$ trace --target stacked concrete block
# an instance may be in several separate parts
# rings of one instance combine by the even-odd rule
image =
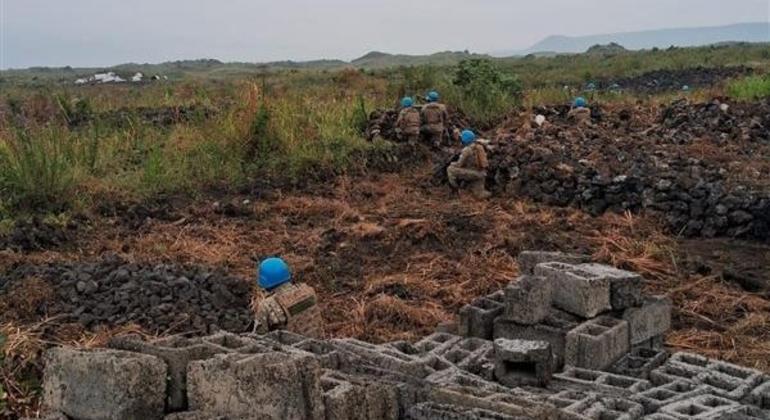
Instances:
[[[644,347],[636,347],[614,364],[610,370],[611,372],[622,375],[648,379],[650,372],[663,364],[668,357],[667,351],[660,349],[655,349]]]
[[[556,309],[552,309],[548,317],[538,324],[532,325],[525,325],[499,318],[495,320],[494,333],[494,338],[534,340],[537,341],[545,341],[550,344],[553,356],[554,371],[560,370],[564,364],[564,360],[566,341],[566,337],[569,332],[579,325],[579,319],[576,317],[567,313]]]
[[[547,279],[543,277],[529,276],[522,276],[504,289],[504,301],[505,307],[503,312],[502,319],[524,325],[531,325],[539,323],[549,316],[551,311],[552,295],[552,289],[551,282]]]
[[[568,264],[578,264],[590,262],[591,257],[587,255],[565,253],[559,252],[535,251],[522,251],[518,256],[517,260],[519,267],[519,272],[523,275],[534,275],[535,267],[539,264],[552,262],[556,262]]]
[[[621,318],[628,322],[631,334],[630,339],[632,345],[636,346],[664,335],[671,328],[671,319],[672,303],[670,299],[665,297],[649,297],[644,299],[642,306],[638,307],[629,308],[624,311]]]
[[[477,408],[471,408],[449,404],[442,404],[431,402],[427,402],[418,404],[411,408],[407,414],[407,420],[507,420],[527,420],[532,417],[507,415],[488,410]]]
[[[540,341],[496,339],[494,343],[495,365],[495,378],[501,383],[509,387],[528,386],[526,385],[545,387],[551,380],[553,363],[551,350],[549,342]]]
[[[297,353],[270,352],[261,354],[247,355],[236,354],[220,355],[208,360],[192,362],[188,369],[188,397],[191,410],[221,415],[249,418],[255,414],[254,410],[258,407],[260,418],[269,419],[323,419],[325,415],[321,382],[321,367],[317,360],[310,355],[304,356]]]
[[[641,305],[642,301],[642,277],[635,273],[600,264],[583,264],[577,265],[578,269],[594,274],[600,277],[609,279],[610,285],[610,304],[613,310],[622,310]]]
[[[602,397],[592,404],[586,407],[580,407],[577,413],[588,419],[603,419],[626,420],[636,420],[641,418],[644,413],[643,407],[639,404],[629,400],[621,398],[616,398]]]
[[[567,334],[565,348],[565,365],[594,370],[606,370],[622,357],[629,352],[629,330],[628,323],[611,317],[600,317],[585,322]]]
[[[332,420],[395,420],[399,418],[399,410],[398,393],[396,389],[383,383],[369,383],[358,381],[354,378],[334,372],[326,372],[321,379],[326,419]]]
[[[540,264],[535,267],[535,275],[546,278],[551,282],[553,289],[553,303],[556,307],[583,318],[592,318],[611,309],[610,298],[610,279],[590,271],[583,270],[573,265],[552,262]]]
[[[460,335],[470,337],[475,337],[489,340],[493,338],[493,330],[494,320],[502,314],[505,306],[499,301],[484,297],[473,301],[472,303],[461,308],[459,315],[459,320],[458,331]]]
[[[195,340],[182,337],[174,337],[161,339],[151,342],[146,342],[136,337],[130,336],[117,337],[112,339],[109,344],[111,348],[156,356],[166,362],[168,373],[166,407],[167,412],[187,410],[187,392],[186,388],[187,368],[190,362],[207,359],[217,354],[235,352],[229,347],[242,347],[246,345],[255,345],[254,341],[244,342],[248,339],[235,336],[228,339],[224,334],[205,340],[199,339]],[[237,345],[232,341],[238,341]]]
[[[115,350],[81,350],[61,347],[49,350],[45,357],[46,368],[43,381],[43,395],[45,408],[53,413],[63,414],[70,418],[83,420],[140,418],[150,420],[163,418],[167,368],[162,360],[154,356]]]
[[[652,386],[648,381],[636,378],[617,375],[605,372],[569,367],[564,372],[554,375],[554,378],[582,386],[582,388],[589,389],[598,392],[602,390],[618,395],[629,395],[647,390]]]

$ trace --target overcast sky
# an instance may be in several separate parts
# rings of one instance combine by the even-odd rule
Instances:
[[[350,60],[371,50],[415,54],[468,49],[475,52],[523,49],[549,35],[584,35],[676,27],[710,26],[741,22],[766,21],[770,19],[770,0],[385,0],[20,0],[0,0],[0,68],[16,68],[40,65],[105,66],[128,62],[153,63],[179,59],[214,58],[222,60],[255,62],[292,59],[340,58]]]

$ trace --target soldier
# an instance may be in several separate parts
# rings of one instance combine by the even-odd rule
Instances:
[[[422,126],[422,131],[425,135],[427,140],[436,147],[440,148],[448,120],[448,113],[445,105],[438,102],[439,98],[439,94],[434,91],[430,91],[425,98],[428,103],[423,107],[421,112]]]
[[[454,189],[459,187],[458,181],[465,181],[469,183],[471,191],[477,198],[484,199],[488,198],[492,195],[485,187],[485,182],[487,174],[488,162],[486,152],[483,145],[477,142],[475,134],[469,130],[464,130],[461,134],[461,140],[464,147],[458,161],[451,163],[447,169],[447,176],[450,184]]]
[[[269,292],[269,295],[260,302],[256,314],[254,332],[260,334],[265,334],[273,330],[287,330],[307,337],[318,338],[323,334],[322,320],[315,290],[303,283],[295,284],[291,282],[291,272],[285,261],[279,258],[269,258],[259,263],[258,282],[259,286]]]
[[[414,103],[413,99],[410,97],[406,97],[401,100],[402,109],[399,114],[396,124],[396,132],[400,140],[405,140],[411,143],[415,143],[419,140],[421,120],[420,111],[413,107]]]
[[[574,102],[572,108],[568,114],[568,119],[575,121],[580,125],[591,125],[591,109],[587,105],[586,99],[582,97],[577,97]]]

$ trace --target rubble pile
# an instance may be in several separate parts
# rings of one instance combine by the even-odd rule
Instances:
[[[218,113],[214,108],[194,104],[188,106],[123,108],[104,112],[93,115],[87,115],[69,122],[71,128],[85,126],[96,120],[106,125],[118,127],[126,127],[131,125],[136,120],[157,126],[166,127],[185,122],[206,120],[214,117]]]
[[[182,419],[487,419],[658,419],[767,419],[770,413],[770,378],[758,371],[686,353],[668,355],[661,342],[670,318],[670,304],[663,299],[643,297],[639,275],[588,262],[584,256],[529,252],[520,257],[523,275],[499,293],[483,298],[464,309],[455,332],[437,332],[412,344],[405,342],[372,344],[352,339],[315,340],[281,330],[264,335],[220,333],[202,338],[170,337],[148,342],[133,336],[114,337],[108,349],[88,350],[62,347],[48,350],[44,380],[44,403],[50,419],[65,418],[80,420],[109,418]]]
[[[747,76],[753,74],[753,69],[745,66],[715,67],[700,67],[675,70],[658,70],[642,74],[638,76],[603,80],[595,83],[598,89],[607,89],[614,90],[621,89],[652,93],[680,90],[686,86],[690,88],[701,88],[710,87],[725,80]]]
[[[693,105],[683,102],[676,102],[661,112],[655,125],[643,121],[654,117],[639,110],[617,109],[609,111],[593,107],[591,124],[579,125],[567,119],[568,107],[533,110],[547,117],[547,123],[539,126],[527,120],[522,124],[514,120],[495,131],[489,154],[488,187],[496,192],[525,197],[551,205],[577,207],[597,216],[605,212],[649,211],[662,215],[671,231],[689,236],[713,237],[718,236],[740,237],[767,240],[770,226],[770,191],[757,182],[767,169],[764,161],[770,136],[770,102],[734,105],[726,108],[720,102]],[[720,150],[714,154],[696,153],[686,147],[696,141],[708,141]],[[438,182],[445,182],[446,158],[436,174]]]
[[[252,283],[242,279],[226,275],[221,272],[212,272],[196,267],[165,265],[144,266],[126,262],[118,258],[107,258],[96,263],[75,263],[21,266],[0,275],[0,295],[7,293],[30,278],[42,279],[53,291],[53,298],[34,309],[39,317],[56,316],[81,324],[88,329],[100,326],[118,326],[134,323],[151,332],[164,333],[207,333],[220,329],[237,332],[245,332],[252,321],[249,309]]]

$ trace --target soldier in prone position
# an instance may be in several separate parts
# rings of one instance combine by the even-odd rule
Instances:
[[[285,330],[313,338],[320,338],[323,333],[323,325],[315,291],[309,286],[303,283],[291,283],[292,275],[287,263],[279,258],[268,258],[259,264],[258,285],[270,294],[259,303],[255,319],[254,333],[265,334],[274,330]]]

